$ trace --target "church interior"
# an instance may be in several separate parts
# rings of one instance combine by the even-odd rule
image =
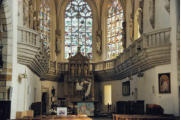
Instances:
[[[106,120],[164,120],[174,120],[179,119],[180,113],[180,0],[0,0],[0,120],[15,119],[40,120]]]

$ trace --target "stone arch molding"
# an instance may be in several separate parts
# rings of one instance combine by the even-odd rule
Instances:
[[[59,60],[66,61],[64,58],[64,19],[65,11],[66,7],[71,0],[63,0],[60,5],[61,6],[56,6],[60,8],[62,8],[58,10],[57,13],[57,18],[58,16],[57,21],[58,19],[57,23],[58,27],[57,25],[57,29],[56,31],[60,32],[58,33],[60,36],[60,38],[58,42],[59,43],[61,44],[57,47],[61,48],[60,51],[61,49],[61,53],[57,55],[59,56],[57,57],[62,58]],[[93,23],[92,33],[93,39],[92,47],[93,51],[92,50],[93,54],[93,61],[95,57],[94,55],[96,54],[95,42],[96,44],[96,32],[98,29],[98,17],[97,8],[95,2],[92,0],[85,0],[91,8],[92,9]]]

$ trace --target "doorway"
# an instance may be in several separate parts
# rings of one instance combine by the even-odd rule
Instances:
[[[48,98],[48,93],[47,92],[43,92],[42,95],[42,114],[46,114],[47,112]]]

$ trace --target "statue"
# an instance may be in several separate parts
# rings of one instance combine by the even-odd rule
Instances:
[[[40,22],[38,15],[38,11],[35,11],[34,9],[33,18],[33,29],[38,31],[39,30],[39,26]]]
[[[91,90],[91,81],[82,80],[84,81],[80,82],[77,81],[76,86],[76,91],[77,91],[82,95],[83,99],[85,99],[89,97]]]
[[[143,31],[142,26],[142,9],[141,8],[137,8],[139,9],[137,10],[135,16],[137,24],[138,22],[136,29],[136,30],[138,33],[138,37],[140,37]]]
[[[59,42],[60,42],[61,35],[61,31],[60,30],[56,30],[56,37],[55,50],[56,54],[59,54],[60,52],[60,47],[58,46],[60,46]]]
[[[130,40],[133,41],[133,29],[134,31],[133,27],[134,23],[133,25],[133,20],[134,19],[130,18],[129,25],[129,32]]]
[[[165,0],[165,8],[170,15],[170,0]]]
[[[52,91],[52,95],[54,98],[55,94],[55,89],[53,85],[52,89],[51,93]]]
[[[0,20],[0,32],[3,32],[3,25]]]
[[[123,44],[123,48],[126,48],[126,37],[127,39],[126,34],[127,34],[126,29],[126,24],[125,20],[122,24],[123,28],[123,32],[122,33],[123,37],[122,40]]]
[[[27,27],[29,27],[29,13],[28,15],[29,11],[29,7],[28,6],[29,0],[23,0],[23,21],[24,21],[23,25]]]
[[[101,30],[97,31],[96,40],[96,49],[98,54],[101,55],[102,51],[101,39],[102,35],[101,36],[101,31],[99,31]]]
[[[155,0],[150,0],[149,5],[149,20],[151,25],[154,30],[155,26]]]
[[[34,13],[32,0],[30,0],[29,3],[29,28],[32,29],[33,29],[33,19],[34,19],[33,15]]]

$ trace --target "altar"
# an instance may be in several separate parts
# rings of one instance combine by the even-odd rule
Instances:
[[[89,59],[87,56],[83,56],[80,51],[80,47],[79,47],[76,55],[69,58],[68,69],[68,71],[64,73],[64,80],[63,84],[64,88],[64,96],[63,96],[66,100],[65,106],[72,109],[72,114],[76,114],[80,115],[84,114],[90,116],[94,116],[94,111],[95,107],[94,100],[95,100],[94,95],[94,78],[91,63],[90,65]]]

